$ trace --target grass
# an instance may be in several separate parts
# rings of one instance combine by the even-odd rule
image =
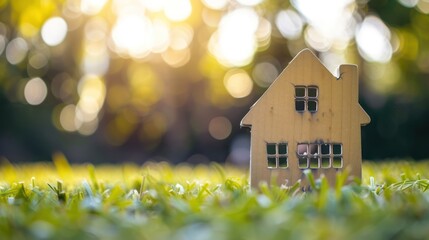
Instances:
[[[314,180],[312,174],[307,175],[314,191],[308,193],[299,192],[298,186],[273,186],[261,185],[261,192],[249,191],[246,171],[228,166],[224,167],[216,164],[192,167],[185,165],[172,166],[165,163],[149,164],[138,166],[132,164],[99,166],[85,165],[70,166],[62,155],[57,154],[54,158],[54,163],[14,165],[4,161],[0,169],[0,239],[429,239],[429,180],[423,175],[429,172],[429,162],[408,162],[364,163],[362,182],[330,189],[324,178]],[[347,176],[343,174],[338,176],[339,182],[344,181]]]

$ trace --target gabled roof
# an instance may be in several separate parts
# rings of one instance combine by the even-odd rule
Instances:
[[[308,63],[310,60],[311,65],[315,65],[321,71],[325,74],[329,74],[332,78],[333,82],[337,80],[337,77],[331,74],[329,71],[319,59],[312,51],[308,49],[304,49],[297,54],[288,65],[282,72],[274,81],[261,97],[252,105],[249,111],[242,120],[240,124],[243,127],[251,127],[253,122],[254,114],[255,113],[254,109],[259,107],[261,100],[269,95],[273,91],[272,89],[276,88],[277,82],[283,79],[282,75],[287,74],[289,68],[290,69],[296,67],[300,67],[300,65]],[[367,124],[370,122],[370,118],[360,105],[358,102],[359,121],[362,126]]]

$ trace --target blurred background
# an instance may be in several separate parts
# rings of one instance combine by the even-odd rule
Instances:
[[[359,64],[360,73],[360,103],[372,118],[371,124],[362,128],[363,158],[370,160],[393,158],[423,159],[429,156],[429,0],[381,0],[375,1],[355,0],[293,0],[289,1],[261,0],[0,0],[0,156],[12,162],[49,161],[55,152],[62,152],[73,163],[87,162],[100,163],[159,161],[202,163],[212,161],[248,166],[250,135],[248,129],[240,129],[241,118],[297,53],[304,48],[312,49],[332,73],[336,74],[336,68],[343,63]]]

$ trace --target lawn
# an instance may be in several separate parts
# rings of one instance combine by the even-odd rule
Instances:
[[[260,185],[261,191],[249,191],[247,170],[217,164],[193,166],[183,165],[172,166],[166,163],[151,163],[140,166],[131,164],[94,166],[90,164],[70,166],[61,154],[56,154],[53,163],[45,163],[13,165],[5,161],[0,166],[0,239],[205,239],[429,239],[429,181],[427,177],[429,162],[405,162],[364,163],[362,180],[346,186],[340,184],[333,188],[329,188],[324,178],[312,181],[313,176],[308,174],[313,191],[304,193],[299,191],[297,186],[274,186]],[[344,182],[348,175],[340,174],[337,182]]]

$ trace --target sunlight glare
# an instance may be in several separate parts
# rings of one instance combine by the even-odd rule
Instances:
[[[207,7],[211,9],[217,10],[221,10],[222,9],[227,5],[228,1],[229,0],[202,0],[203,4]]]
[[[243,5],[250,6],[254,6],[259,4],[264,0],[237,0],[237,2]]]
[[[31,105],[38,105],[42,103],[45,99],[47,95],[48,91],[47,87],[45,83],[42,79],[37,77],[30,80],[29,80],[25,86],[24,91],[24,96],[27,102]]]
[[[257,39],[259,44],[259,48],[264,47],[268,47],[271,39],[272,27],[271,23],[266,19],[264,18],[260,18],[260,19],[257,31],[256,31],[255,35]]]
[[[170,43],[170,33],[168,24],[164,21],[155,19],[153,22],[153,41],[152,52],[155,53],[160,53],[165,51],[168,47]]]
[[[124,54],[136,58],[143,58],[147,56],[150,52],[153,44],[153,30],[151,21],[146,17],[141,15],[135,14],[131,14],[129,15],[123,15],[118,18],[112,30],[111,35],[116,48],[114,49],[120,54]]]
[[[181,25],[183,26],[174,27],[171,31],[171,38],[170,47],[175,50],[182,50],[189,47],[190,43],[192,42],[193,36],[193,28],[188,25]]]
[[[344,48],[353,37],[354,33],[349,30],[354,22],[353,14],[356,8],[356,3],[352,0],[329,0],[325,1],[311,0],[304,1],[292,0],[292,4],[307,21],[310,29],[306,31],[305,40],[310,46],[319,51],[328,51],[332,46],[337,47]]]
[[[315,28],[310,26],[308,27],[307,27],[304,34],[306,42],[315,49],[322,52],[328,51],[332,46],[333,42],[332,40],[324,35],[319,31]]]
[[[392,55],[392,47],[390,43],[390,32],[386,25],[378,18],[374,16],[370,16],[365,18],[361,25],[357,28],[356,35],[356,39],[358,47],[359,52],[365,60],[372,62],[379,62],[383,63],[387,62],[391,59]]]
[[[94,15],[100,12],[103,8],[107,1],[108,0],[81,0],[81,4],[80,7],[82,12],[89,15]]]
[[[167,18],[173,21],[177,22],[185,20],[191,15],[192,11],[192,6],[189,0],[166,0],[164,8],[164,12]]]
[[[250,63],[252,60],[257,47],[256,37],[255,34],[259,24],[259,17],[253,9],[249,8],[241,8],[232,11],[223,17],[219,25],[219,30],[212,35],[209,44],[209,50],[216,57],[219,62],[228,67],[235,66],[244,66]]]
[[[48,19],[44,24],[41,30],[41,35],[43,40],[47,45],[52,46],[56,46],[63,42],[66,36],[67,32],[68,29],[67,24],[63,18],[59,17],[55,17]]]
[[[325,66],[334,76],[338,76],[338,70],[339,66],[347,61],[345,57],[345,52],[341,51],[337,52],[326,52],[320,53],[320,56],[319,56],[321,60]]]
[[[291,10],[287,9],[289,10],[280,10],[275,19],[275,21],[276,25],[282,36],[288,39],[294,40],[300,37],[303,27],[304,24],[301,18],[295,11]]]
[[[85,50],[82,63],[82,68],[84,73],[87,74],[103,75],[108,71],[109,67],[110,57],[107,51],[107,48],[104,43],[87,43],[89,42],[85,43]]]
[[[153,12],[159,12],[163,10],[165,4],[165,0],[140,0],[147,9]]]
[[[250,77],[244,70],[238,69],[233,69],[229,71],[225,74],[224,81],[224,85],[226,89],[231,96],[235,98],[243,98],[249,95],[251,92],[253,88],[253,83]]]

